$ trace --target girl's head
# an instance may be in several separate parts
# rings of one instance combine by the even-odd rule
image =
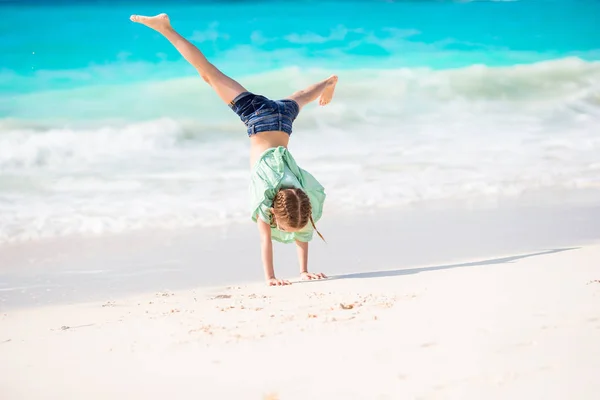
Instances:
[[[290,232],[295,232],[300,230],[306,226],[310,222],[321,239],[324,240],[324,238],[316,228],[312,216],[312,212],[310,200],[308,196],[303,190],[296,188],[290,188],[288,189],[280,189],[277,193],[274,199],[271,211],[273,220],[273,226],[283,231]]]

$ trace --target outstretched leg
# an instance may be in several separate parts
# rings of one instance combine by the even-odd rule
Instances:
[[[212,87],[223,101],[228,104],[239,94],[247,90],[236,81],[227,76],[209,62],[199,49],[176,32],[172,27],[169,19],[167,15],[163,13],[152,17],[133,15],[130,17],[131,21],[140,23],[162,34],[180,53],[192,66],[194,66],[203,79]]]
[[[332,75],[332,76],[318,83],[312,85],[302,90],[295,92],[288,98],[296,101],[300,108],[313,101],[319,97],[319,105],[323,106],[329,103],[333,96],[338,79],[337,75]]]

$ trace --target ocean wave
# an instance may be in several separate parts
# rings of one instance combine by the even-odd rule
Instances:
[[[583,193],[597,203],[600,199],[600,137],[596,134],[600,121],[600,63],[571,58],[534,64],[505,67],[476,66],[450,70],[415,69],[342,71],[333,103],[325,107],[307,106],[295,124],[290,148],[299,162],[325,185],[328,194],[327,213],[352,212],[383,207],[405,207],[432,202],[484,205],[533,196],[536,202],[570,201]],[[0,243],[73,234],[104,234],[148,227],[159,228],[224,224],[248,220],[245,195],[248,176],[248,142],[243,124],[199,78],[32,94],[17,97],[14,106],[25,107],[32,117],[52,100],[65,111],[27,119],[17,115],[0,121]],[[327,75],[325,70],[302,71],[292,68],[246,77],[242,83],[250,89],[272,97],[282,97]],[[560,197],[535,193],[561,193]]]
[[[238,78],[251,91],[260,92],[270,97],[284,97],[335,72],[340,76],[339,99],[350,101],[357,100],[369,104],[378,104],[380,99],[401,101],[417,98],[435,104],[441,102],[467,100],[512,101],[559,100],[592,88],[597,91],[600,80],[600,62],[582,60],[576,56],[548,61],[500,67],[477,65],[461,68],[439,70],[426,68],[374,69],[349,69],[338,71],[318,69],[287,68]],[[192,77],[117,85],[89,86],[68,90],[58,90],[10,96],[10,117],[14,119],[56,121],[63,124],[81,120],[115,119],[122,121],[155,119],[159,117],[188,118],[222,122],[230,117],[230,111],[222,106],[218,98],[202,80],[194,75]]]
[[[244,135],[244,128],[240,121],[211,91],[196,78],[132,85],[128,88],[112,87],[60,91],[17,97],[16,102],[33,114],[38,110],[46,110],[52,99],[71,115],[67,120],[55,112],[52,118],[20,119],[15,118],[0,120],[0,170],[91,162],[106,158],[130,157],[138,154],[189,146],[194,142],[231,139]],[[310,105],[297,122],[298,129],[316,129],[323,126],[353,131],[352,125],[380,123],[409,126],[425,118],[452,119],[467,117],[474,112],[494,115],[505,112],[521,118],[535,118],[539,121],[561,118],[597,118],[600,114],[600,62],[587,62],[575,58],[509,67],[494,67],[478,66],[442,71],[419,69],[345,71],[340,77],[341,84],[337,90],[335,102],[325,115]],[[245,78],[244,83],[255,91],[273,97],[283,97],[326,75],[323,71],[301,71],[297,69],[286,69]],[[86,98],[85,112],[81,111],[81,98]]]

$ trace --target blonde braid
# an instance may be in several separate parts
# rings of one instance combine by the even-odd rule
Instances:
[[[298,188],[292,188],[288,189],[280,189],[275,196],[273,204],[274,214],[275,218],[293,229],[301,229],[307,225],[309,221],[321,239],[325,242],[325,239],[317,229],[312,216],[312,208],[310,200],[307,194],[302,190]]]

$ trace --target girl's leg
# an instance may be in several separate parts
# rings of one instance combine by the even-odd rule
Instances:
[[[245,88],[236,81],[228,77],[207,60],[200,50],[176,32],[172,27],[169,19],[167,15],[163,13],[152,17],[133,15],[130,17],[131,21],[143,24],[155,30],[163,35],[199,73],[204,80],[212,87],[223,101],[228,104],[237,96],[241,93],[247,91]]]
[[[318,83],[312,85],[302,90],[296,92],[287,98],[297,102],[300,108],[313,101],[319,97],[319,105],[323,106],[329,103],[332,99],[338,78],[336,75],[332,75],[332,76]]]

